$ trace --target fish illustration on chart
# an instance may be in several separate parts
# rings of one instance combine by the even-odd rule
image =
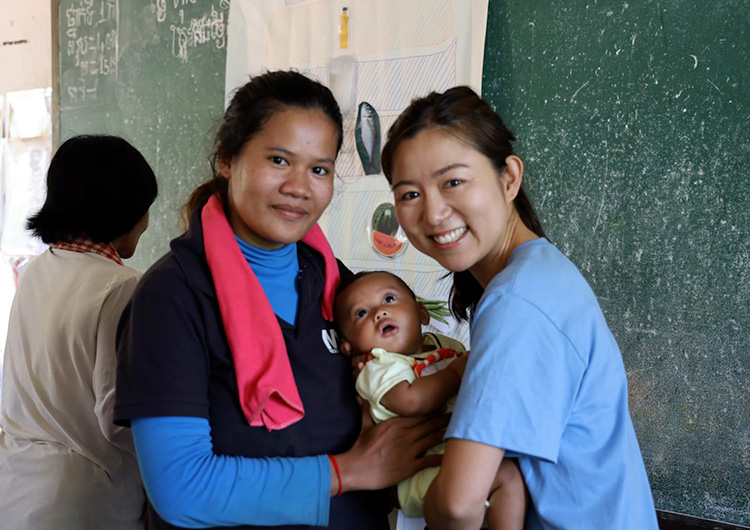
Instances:
[[[367,102],[363,101],[359,106],[355,129],[355,136],[357,149],[364,171],[366,175],[373,175],[381,173],[380,157],[381,147],[380,120],[374,107]]]

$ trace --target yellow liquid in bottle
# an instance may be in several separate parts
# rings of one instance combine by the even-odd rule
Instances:
[[[340,37],[340,41],[339,45],[342,50],[348,47],[348,20],[349,22],[348,8],[344,7],[340,16],[340,26],[339,31]]]

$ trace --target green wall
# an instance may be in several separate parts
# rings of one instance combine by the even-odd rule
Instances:
[[[134,257],[127,264],[143,271],[168,250],[169,241],[182,231],[178,212],[195,186],[210,175],[209,159],[213,137],[212,130],[223,113],[225,47],[220,47],[225,37],[216,21],[226,22],[228,3],[223,0],[183,2],[175,10],[172,0],[165,2],[149,0],[119,0],[119,43],[116,79],[110,66],[114,50],[108,48],[106,37],[116,25],[101,8],[114,4],[114,0],[95,0],[92,17],[88,18],[84,0],[60,0],[60,140],[77,134],[106,132],[123,136],[141,151],[154,169],[159,182],[159,195],[151,210],[150,226],[143,236]],[[165,8],[163,14],[157,11],[157,4]]]
[[[526,181],[550,238],[578,265],[595,290],[621,348],[629,376],[631,410],[658,508],[741,524],[750,524],[750,166],[750,2],[744,0],[713,2],[669,0],[649,2],[587,2],[490,1],[483,91],[519,137],[518,148],[526,163]]]

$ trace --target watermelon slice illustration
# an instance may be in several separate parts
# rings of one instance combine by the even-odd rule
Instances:
[[[375,210],[372,216],[371,225],[371,242],[375,250],[380,254],[387,257],[393,257],[403,250],[405,244],[403,238],[397,237],[400,230],[398,222],[395,215],[395,210],[393,205],[389,203],[381,203]]]
[[[392,257],[398,254],[402,250],[404,243],[400,240],[375,230],[372,230],[372,244],[375,250],[380,254],[387,257]]]

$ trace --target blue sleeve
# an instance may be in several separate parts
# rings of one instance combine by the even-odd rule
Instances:
[[[446,437],[466,439],[505,449],[511,455],[523,455],[540,458],[553,462],[557,461],[563,431],[572,409],[586,366],[568,339],[541,310],[525,300],[513,295],[498,295],[486,292],[485,298],[478,308],[471,329],[471,352]]]
[[[301,525],[324,526],[328,524],[330,497],[330,470],[327,455],[298,458],[251,458],[215,455],[213,450],[208,419],[193,417],[151,417],[132,420],[132,429],[139,464],[148,496],[154,508],[164,520],[173,525],[189,528],[204,528],[217,526],[297,524]]]

